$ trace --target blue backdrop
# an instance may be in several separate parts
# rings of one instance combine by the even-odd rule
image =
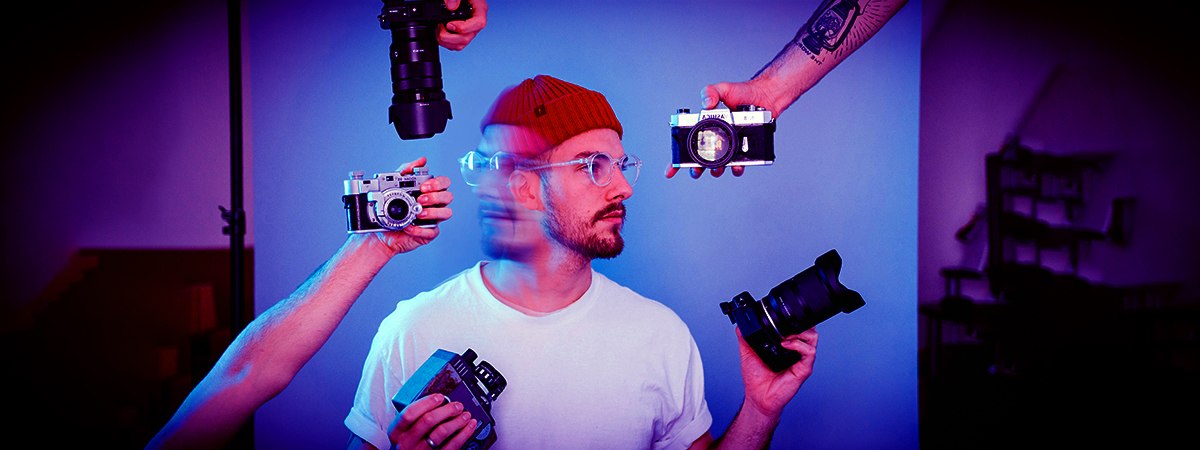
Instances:
[[[251,146],[253,152],[256,308],[260,313],[288,295],[345,240],[345,220],[339,197],[348,171],[383,172],[425,155],[432,173],[451,176],[455,215],[432,244],[394,259],[359,300],[334,335],[283,393],[259,410],[255,422],[258,448],[339,448],[349,435],[343,426],[371,340],[380,321],[400,302],[481,260],[475,200],[457,173],[457,158],[478,144],[481,118],[500,91],[536,74],[548,74],[605,94],[625,127],[624,147],[647,163],[628,205],[625,254],[594,266],[612,279],[673,308],[692,329],[704,361],[707,398],[714,417],[714,436],[722,433],[738,409],[743,395],[734,330],[717,305],[745,289],[760,298],[773,286],[811,265],[816,256],[835,247],[844,259],[842,282],[863,294],[867,306],[817,326],[821,337],[815,372],[787,408],[775,437],[775,448],[917,448],[918,441],[916,265],[917,215],[917,143],[921,3],[911,2],[869,42],[790,108],[778,122],[775,166],[749,168],[745,177],[664,178],[670,159],[669,116],[679,108],[699,109],[699,90],[708,83],[746,80],[772,58],[814,11],[817,2],[494,1],[486,28],[463,52],[441,51],[445,88],[455,114],[444,133],[428,140],[400,141],[386,119],[391,94],[387,51],[391,35],[378,27],[379,1],[263,0],[247,5]]]

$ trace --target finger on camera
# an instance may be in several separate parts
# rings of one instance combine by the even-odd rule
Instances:
[[[403,175],[411,175],[414,167],[423,167],[427,162],[427,157],[421,157],[416,160],[406,163],[400,166],[396,171],[399,172]]]
[[[453,200],[453,194],[448,191],[437,191],[419,195],[416,200],[421,205],[426,208],[433,207],[444,207],[450,204]]]
[[[437,237],[440,233],[440,229],[436,227],[430,228],[421,227],[413,225],[411,225],[401,230],[406,234],[415,238],[430,241]]]
[[[471,419],[467,421],[466,425],[456,432],[449,440],[445,441],[438,446],[441,448],[454,449],[458,449],[463,447],[469,439],[473,437],[478,426],[479,421],[475,419]]]
[[[473,12],[472,17],[463,22],[454,22],[455,26],[459,28],[458,32],[466,34],[469,33],[476,34],[486,27],[488,6],[486,0],[471,0]]]
[[[442,206],[436,207],[424,208],[421,212],[416,215],[416,218],[424,220],[432,219],[440,222],[451,218],[453,213],[451,207]]]
[[[731,168],[731,172],[733,176],[737,177],[741,177],[743,174],[745,170],[745,166],[739,166],[741,165],[737,166],[732,166]]]
[[[466,37],[468,42],[480,31],[481,31],[484,25],[484,21],[474,17],[471,19],[446,23],[446,29],[455,34]]]
[[[467,427],[471,420],[470,412],[464,411],[444,421],[427,434],[431,440],[436,443],[440,443],[438,447],[444,447],[456,434]],[[452,445],[450,448],[459,448]]]
[[[815,329],[811,328],[810,329],[800,333],[800,334],[789,336],[784,338],[783,343],[786,346],[792,345],[793,346],[806,345],[815,348],[818,341],[818,335]]]
[[[720,84],[716,84],[714,85],[708,85],[703,88],[701,93],[703,109],[713,109],[721,100],[721,89],[719,88]]]
[[[673,166],[668,166],[668,167],[665,172],[665,174],[666,178],[670,179],[671,178],[678,172],[678,168]]]
[[[396,431],[401,432],[406,431],[414,426],[413,425],[427,413],[433,410],[443,403],[445,398],[443,394],[432,394],[416,401],[404,408],[397,417],[398,424],[395,428]]]
[[[438,191],[445,191],[450,187],[452,183],[449,177],[445,176],[437,176],[424,181],[419,187],[422,193],[426,193]]]
[[[422,415],[410,429],[411,430],[418,433],[422,436],[428,435],[437,427],[443,423],[454,418],[464,411],[463,404],[456,402],[449,402],[430,411]]]

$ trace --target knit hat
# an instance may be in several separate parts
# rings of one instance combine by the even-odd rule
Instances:
[[[493,124],[503,124],[527,127],[553,148],[571,137],[592,129],[606,128],[614,129],[621,137],[623,130],[611,107],[602,94],[546,75],[539,75],[503,92],[482,122],[481,129]]]

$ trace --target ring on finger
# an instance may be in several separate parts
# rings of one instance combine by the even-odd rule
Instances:
[[[439,445],[435,444],[430,437],[425,437],[425,442],[430,448],[435,450],[439,448]]]

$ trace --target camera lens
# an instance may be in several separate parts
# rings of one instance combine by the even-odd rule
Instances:
[[[695,162],[706,168],[723,167],[734,158],[737,132],[726,122],[720,119],[710,118],[699,121],[690,131],[688,138],[687,149]]]
[[[375,217],[380,226],[389,230],[400,230],[412,223],[416,214],[420,212],[422,207],[404,189],[396,188],[381,191],[375,205]]]
[[[730,302],[720,304],[723,311],[737,325],[747,343],[772,371],[780,372],[800,360],[800,354],[781,346],[786,337],[798,334],[841,312],[849,313],[866,304],[860,294],[843,286],[838,280],[842,260],[834,249],[817,258],[815,265],[778,285],[761,301],[756,300],[747,292],[741,293]]]
[[[464,1],[457,11],[447,11],[441,0],[383,0],[384,6],[380,19],[382,27],[392,31],[392,44],[390,48],[391,74],[394,95],[389,110],[389,118],[402,140],[427,138],[444,131],[447,119],[452,118],[450,106],[443,91],[441,66],[436,36],[438,25],[453,20],[465,20],[473,14],[469,3]]]
[[[436,39],[437,24],[411,24],[407,26],[392,29],[393,41],[391,48],[391,68],[394,97],[389,111],[390,119],[402,139],[428,138],[445,130],[446,120],[451,117],[450,107],[442,90],[441,70]]]
[[[387,206],[387,215],[392,219],[396,221],[402,221],[407,217],[409,209],[407,203],[401,200],[391,200]]]
[[[840,312],[849,313],[864,305],[861,295],[842,286],[837,278],[840,272],[841,260],[836,251],[830,251],[816,260],[816,264],[772,289],[767,297],[763,299],[766,309],[779,319],[774,322],[781,337],[797,334],[808,329]]]

